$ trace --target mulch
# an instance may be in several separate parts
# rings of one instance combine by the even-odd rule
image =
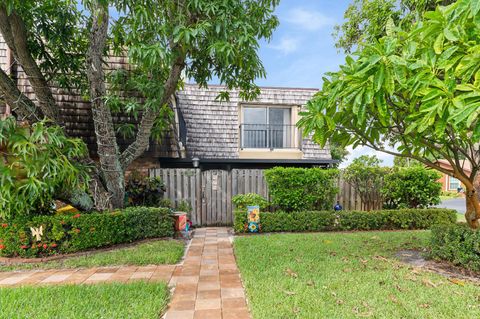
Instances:
[[[476,272],[462,267],[457,266],[449,262],[445,261],[439,261],[427,259],[423,256],[424,252],[416,250],[402,250],[396,253],[396,257],[402,262],[408,265],[429,271],[433,272],[448,278],[453,279],[460,279],[469,281],[474,283],[480,285],[480,272]]]

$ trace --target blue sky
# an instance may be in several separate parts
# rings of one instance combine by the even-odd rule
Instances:
[[[344,54],[335,48],[333,34],[335,24],[341,24],[343,20],[343,14],[351,1],[345,0],[281,0],[280,5],[275,11],[280,21],[280,26],[276,29],[270,42],[261,43],[260,56],[268,73],[266,79],[258,79],[257,84],[263,86],[303,87],[314,88],[321,88],[323,73],[330,71],[336,71],[345,58]],[[343,165],[348,164],[352,159],[361,155],[376,155],[383,160],[383,165],[392,165],[393,161],[392,157],[383,153],[377,152],[365,147],[361,147],[350,151],[349,161]]]

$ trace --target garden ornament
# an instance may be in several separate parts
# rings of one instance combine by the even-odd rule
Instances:
[[[41,241],[41,237],[43,234],[43,227],[41,224],[41,226],[36,228],[30,227],[31,233],[32,233],[32,237],[35,237],[37,242],[40,241]]]
[[[343,208],[340,204],[338,200],[335,206],[334,205],[334,209],[335,211],[339,211],[343,210]]]
[[[259,227],[260,217],[259,206],[247,206],[247,212],[248,228],[249,232],[259,232]]]

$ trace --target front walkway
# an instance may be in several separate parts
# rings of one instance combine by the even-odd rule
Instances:
[[[203,318],[218,319],[249,319],[250,317],[246,304],[245,294],[237,267],[229,234],[227,228],[220,227],[218,228],[202,228],[196,230],[182,266],[178,266],[173,275],[170,284],[175,287],[173,296],[166,315],[166,319],[198,319]]]

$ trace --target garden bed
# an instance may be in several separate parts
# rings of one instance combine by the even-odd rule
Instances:
[[[0,222],[0,256],[29,258],[36,257],[47,257],[52,255],[73,253],[94,248],[98,248],[137,241],[142,239],[172,237],[174,233],[174,219],[167,208],[132,207],[123,210],[104,213],[88,213],[64,214],[37,216],[29,219],[21,218]]]

